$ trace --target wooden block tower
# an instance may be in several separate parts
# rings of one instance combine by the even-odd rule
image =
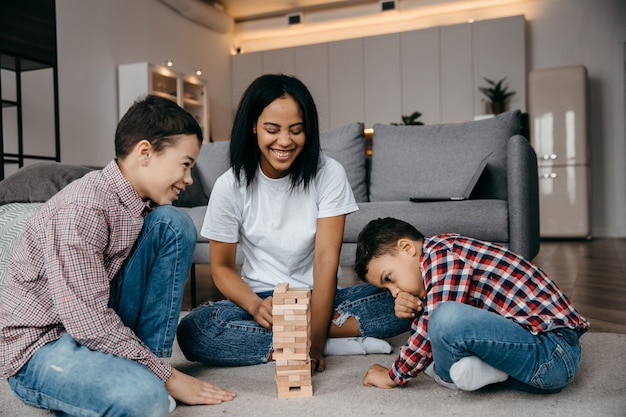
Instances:
[[[276,374],[277,394],[279,398],[307,397],[312,396],[311,364],[309,355],[310,347],[310,323],[311,319],[310,304],[311,292],[309,288],[298,288],[290,289],[287,283],[276,285],[273,296],[273,356],[276,366]]]

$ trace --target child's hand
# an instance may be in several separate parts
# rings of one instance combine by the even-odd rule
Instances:
[[[271,329],[273,322],[273,314],[272,316],[273,302],[272,297],[270,296],[260,301],[255,310],[253,316],[256,322],[262,326],[267,329]]]
[[[394,304],[394,308],[395,314],[399,319],[413,318],[417,316],[423,309],[422,300],[415,296],[409,293],[400,291],[396,296]]]
[[[219,404],[225,401],[232,401],[237,395],[233,392],[227,391],[219,387],[186,374],[172,368],[172,376],[165,382],[165,386],[171,396],[179,401],[189,405],[206,404]]]
[[[376,387],[386,389],[390,389],[396,387],[397,385],[389,376],[389,372],[387,368],[377,364],[373,364],[368,370],[362,383],[366,386]]]

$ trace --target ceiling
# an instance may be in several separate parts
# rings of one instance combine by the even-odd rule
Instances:
[[[294,12],[305,12],[366,4],[372,4],[379,3],[380,0],[216,0],[202,0],[207,3],[213,3],[217,2],[223,6],[227,14],[234,18],[236,23],[247,21],[287,15]]]

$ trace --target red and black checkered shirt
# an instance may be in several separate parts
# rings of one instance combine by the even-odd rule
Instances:
[[[399,385],[404,385],[432,362],[432,353],[427,334],[429,316],[440,303],[447,301],[456,301],[494,312],[515,321],[534,335],[561,327],[576,329],[587,329],[589,324],[572,306],[567,298],[554,283],[538,268],[518,255],[498,245],[454,234],[444,234],[424,239],[420,264],[426,293],[423,303],[423,313],[413,320],[410,337],[406,345],[402,347],[396,360],[389,372],[390,377]]]
[[[7,378],[17,373],[38,349],[68,333],[79,343],[92,350],[115,355],[142,363],[164,381],[171,377],[171,366],[160,361],[121,320],[114,310],[109,308],[110,285],[130,251],[143,226],[145,203],[121,173],[116,162],[112,161],[101,171],[94,171],[71,183],[53,197],[28,220],[23,233],[9,263],[9,275],[0,297],[0,377]]]

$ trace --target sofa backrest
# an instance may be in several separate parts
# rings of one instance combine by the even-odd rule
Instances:
[[[370,201],[406,201],[413,197],[427,197],[448,193],[452,196],[459,188],[463,189],[482,159],[491,152],[486,170],[480,180],[473,197],[480,198],[507,199],[507,184],[506,169],[508,140],[520,131],[521,123],[521,112],[517,110],[490,118],[462,123],[415,126],[394,126],[379,124],[374,124],[374,131],[370,180]]]
[[[366,172],[366,143],[364,133],[364,123],[360,122],[355,122],[338,128],[320,132],[320,141],[323,154],[336,160],[342,164],[346,172],[350,184],[357,202],[364,202],[368,201],[368,192]]]

